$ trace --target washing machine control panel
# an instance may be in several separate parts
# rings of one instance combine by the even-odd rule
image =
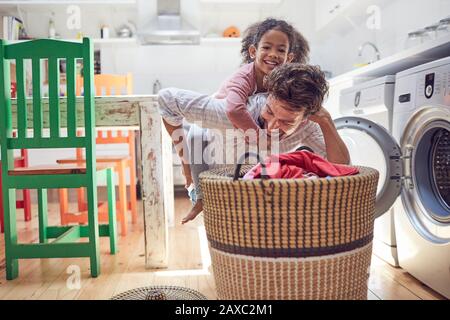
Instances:
[[[447,89],[447,80],[450,75],[450,64],[437,69],[421,73],[418,77],[417,95],[417,99],[416,106],[424,105],[432,103],[440,104],[444,104],[445,97]]]
[[[435,73],[430,73],[425,76],[425,96],[428,100],[429,99],[433,96],[435,83]]]
[[[354,105],[356,108],[359,107],[361,100],[361,91],[359,91],[355,94]]]

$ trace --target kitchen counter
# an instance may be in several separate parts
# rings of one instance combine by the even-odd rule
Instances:
[[[431,61],[436,60],[450,56],[450,33],[449,35],[420,45],[383,59],[367,66],[356,69],[333,78],[329,80],[330,86],[350,80],[361,79],[371,79],[381,77],[387,75],[394,75],[402,71]]]

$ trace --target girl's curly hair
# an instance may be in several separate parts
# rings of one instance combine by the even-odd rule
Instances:
[[[289,41],[289,53],[294,53],[293,63],[301,63],[306,64],[309,60],[310,49],[309,44],[305,37],[286,21],[269,18],[261,22],[254,23],[245,30],[243,34],[241,53],[243,59],[241,63],[246,64],[255,61],[250,57],[249,50],[250,46],[258,47],[260,41],[264,34],[271,30],[277,30],[287,34]]]

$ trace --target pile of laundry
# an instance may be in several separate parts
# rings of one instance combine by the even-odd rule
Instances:
[[[359,173],[358,168],[349,166],[332,163],[315,154],[308,151],[299,151],[291,153],[274,155],[267,158],[265,162],[267,178],[272,179],[314,179],[332,177],[339,177],[355,175]],[[261,179],[263,174],[262,165],[260,163],[254,167],[244,176],[244,180]]]

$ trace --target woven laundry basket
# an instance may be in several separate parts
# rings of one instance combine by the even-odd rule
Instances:
[[[367,299],[369,271],[372,251],[373,228],[378,172],[373,169],[361,167],[358,175],[338,178],[309,180],[304,179],[290,180],[233,180],[234,166],[225,166],[201,174],[201,184],[204,195],[204,220],[211,254],[213,270],[219,299],[274,300],[306,300],[345,299],[354,300]],[[245,166],[236,170],[240,177],[252,167]]]

